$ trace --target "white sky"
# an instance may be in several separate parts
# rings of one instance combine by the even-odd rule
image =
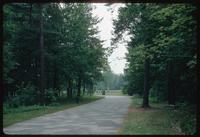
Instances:
[[[101,40],[105,40],[103,47],[109,47],[111,44],[111,37],[113,37],[111,33],[113,31],[113,27],[112,20],[117,18],[118,12],[119,7],[124,6],[124,4],[118,3],[112,5],[112,6],[114,10],[112,14],[111,11],[107,10],[111,7],[107,6],[105,6],[105,3],[94,3],[93,5],[97,6],[96,7],[93,11],[93,15],[104,19],[97,25],[98,27],[100,32],[99,35],[101,39]],[[115,49],[114,50],[110,57],[108,57],[108,61],[112,71],[117,74],[122,74],[126,63],[126,59],[123,57],[125,57],[125,53],[127,53],[127,48],[126,50],[125,44],[119,44],[117,48]]]

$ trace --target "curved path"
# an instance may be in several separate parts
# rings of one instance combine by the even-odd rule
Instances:
[[[131,101],[130,97],[126,96],[106,96],[105,98],[91,103],[72,108],[57,112],[56,113],[48,114],[35,118],[22,122],[14,124],[8,127],[3,129],[5,134],[66,134],[64,135],[71,134],[117,134],[118,130],[122,125],[123,119],[128,110],[128,107]]]

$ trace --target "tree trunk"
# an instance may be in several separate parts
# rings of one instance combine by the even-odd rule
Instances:
[[[5,90],[5,85],[3,84],[5,84],[3,80],[3,74],[4,68],[5,67],[1,67],[0,76],[0,82],[1,80],[0,85],[0,89],[4,90],[3,91],[2,93],[1,91],[1,96],[4,96],[2,95],[6,93],[4,92],[9,92]],[[0,48],[0,64],[3,66],[4,61],[3,60],[3,37],[0,37],[0,39],[2,46]],[[1,11],[2,14],[3,12],[3,5],[4,4],[0,5]],[[3,17],[2,18],[3,20]]]
[[[174,86],[175,81],[173,77],[174,76],[173,73],[173,64],[171,60],[168,64],[168,104],[171,105],[175,105],[175,84]]]
[[[61,94],[61,89],[58,89],[58,95],[60,98]]]
[[[51,88],[52,83],[51,85],[50,71],[48,69],[46,75],[47,80],[46,87],[47,89]],[[46,63],[47,67],[48,68],[49,68],[49,64]]]
[[[30,3],[29,16],[29,23],[31,27],[32,17],[32,3]]]
[[[40,40],[39,39],[40,43],[40,95],[41,93],[40,98],[40,102],[42,106],[45,102],[44,99],[44,90],[45,88],[44,85],[45,87],[44,82],[44,45],[43,30],[43,24],[42,9],[43,9],[42,4],[39,4],[39,19],[40,17],[39,26],[40,30],[39,34],[40,38],[39,36]]]
[[[144,87],[143,98],[143,102],[142,106],[143,108],[147,108],[150,107],[149,104],[149,87],[150,89],[149,80],[149,75],[150,63],[148,57],[145,61],[144,66]]]
[[[53,85],[53,89],[56,91],[58,87],[58,74],[57,70],[58,72],[57,67],[55,62],[54,65],[54,72]]]
[[[89,93],[91,97],[92,94],[94,89],[93,88],[93,83],[91,83],[90,86],[90,92]]]
[[[71,99],[72,97],[72,83],[70,78],[68,78],[67,89],[67,97]]]
[[[69,93],[70,89],[69,91],[70,87],[70,80],[68,78],[67,82],[66,86],[67,85],[66,91],[67,89],[67,98],[69,98]]]
[[[77,91],[77,103],[79,103],[80,96],[81,90],[81,76],[79,75],[77,87],[78,88]]]
[[[86,86],[85,88],[85,83],[83,83],[83,95],[85,94],[85,90]]]

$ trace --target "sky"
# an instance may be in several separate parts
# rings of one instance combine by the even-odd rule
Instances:
[[[100,18],[103,18],[101,22],[97,24],[98,27],[100,32],[99,35],[101,40],[105,40],[104,44],[103,42],[103,47],[110,47],[111,45],[111,41],[113,28],[113,24],[112,20],[117,18],[119,6],[120,7],[124,6],[124,4],[118,3],[112,5],[113,9],[114,9],[112,14],[110,10],[108,9],[110,8],[109,6],[105,6],[105,3],[94,3],[93,5],[97,8],[94,8],[92,12],[94,17],[95,16],[96,16]],[[123,74],[123,71],[126,63],[125,54],[127,51],[125,44],[121,43],[123,44],[118,44],[117,48],[115,49],[114,50],[112,54],[108,57],[108,61],[110,66],[113,73],[118,74]]]

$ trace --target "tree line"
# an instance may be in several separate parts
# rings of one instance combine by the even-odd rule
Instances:
[[[102,73],[107,67],[107,60],[106,49],[102,47],[102,42],[98,36],[98,30],[96,25],[100,20],[96,17],[92,16],[92,5],[85,3],[69,3],[65,4],[55,3],[47,3],[43,4],[39,3],[11,3],[9,4],[4,4],[3,9],[3,57],[4,67],[3,71],[4,87],[4,100],[9,102],[11,104],[21,105],[46,104],[50,103],[62,94],[61,90],[67,90],[67,97],[71,98],[75,97],[80,98],[81,95],[88,91],[92,92],[94,84],[102,77]]]
[[[125,83],[124,80],[124,75],[122,74],[117,74],[113,73],[110,67],[108,67],[107,70],[102,73],[102,77],[101,81],[97,82],[96,86],[95,84],[95,89],[98,90],[122,90]]]
[[[130,36],[130,40],[127,44],[128,52],[126,56],[128,63],[125,72],[126,85],[124,87],[124,91],[130,95],[137,93],[143,96],[143,100],[142,107],[149,107],[149,96],[154,98],[158,101],[168,101],[169,104],[174,105],[178,102],[183,102],[196,103],[197,88],[197,80],[196,76],[197,68],[196,62],[197,58],[196,48],[197,42],[196,35],[197,21],[196,23],[197,16],[196,7],[191,4],[167,4],[145,3],[128,3],[119,9],[119,18],[114,21],[115,30],[114,32],[115,36],[112,41],[114,45],[123,40],[124,36],[126,33]]]

